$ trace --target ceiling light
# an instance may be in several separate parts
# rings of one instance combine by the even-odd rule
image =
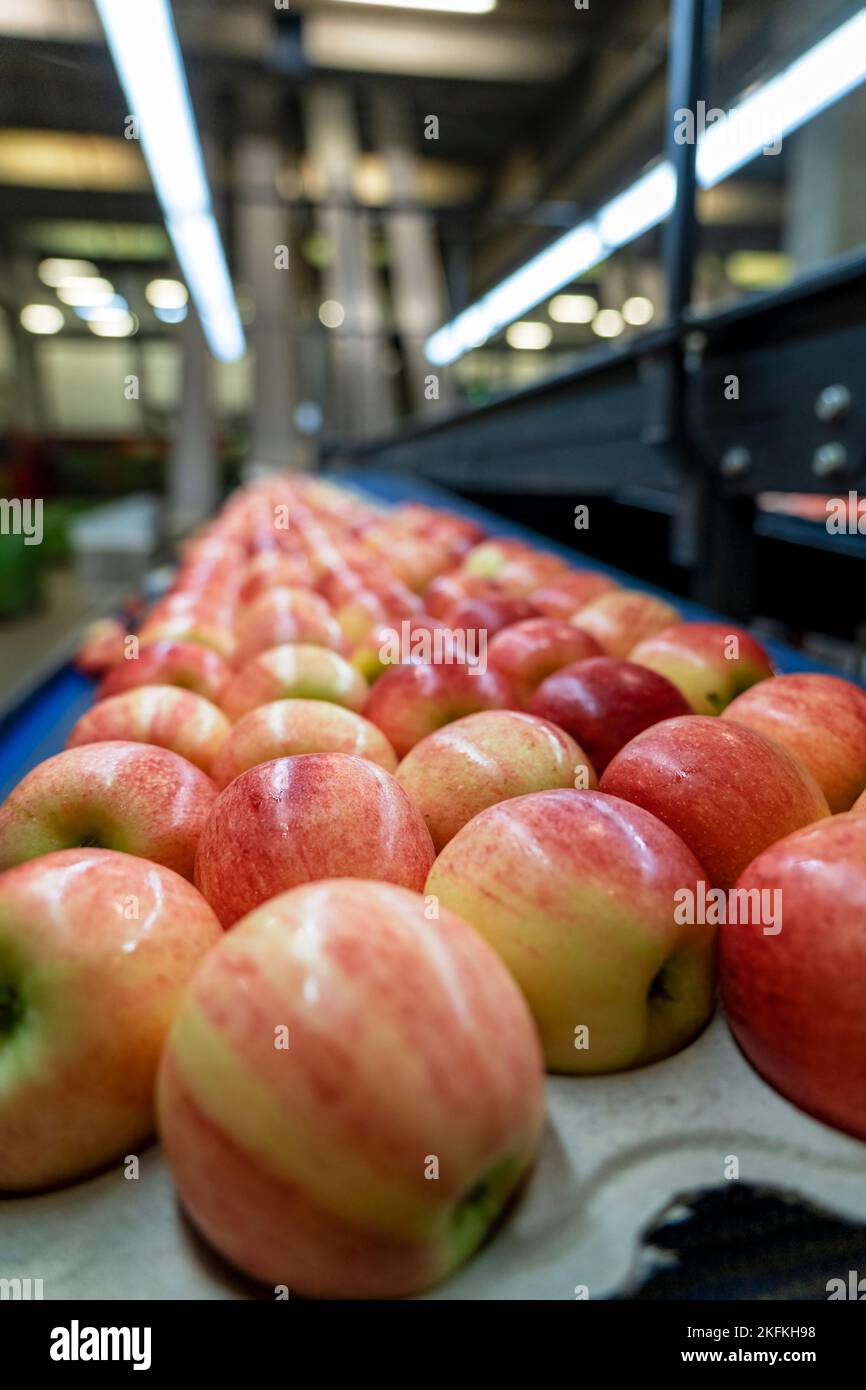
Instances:
[[[592,328],[594,333],[598,336],[604,338],[614,338],[622,334],[624,330],[624,322],[623,317],[617,309],[601,309],[593,321]]]
[[[105,322],[119,318],[128,311],[128,304],[123,296],[115,294],[108,302],[94,306],[89,305],[75,306],[75,314],[85,322],[98,321]]]
[[[210,191],[170,5],[164,0],[95,0],[129,109],[136,118],[141,145],[185,281],[189,285],[210,350],[222,361],[236,361],[245,353],[245,340],[219,232],[212,210]]]
[[[107,338],[126,338],[131,336],[137,331],[138,321],[135,316],[127,312],[119,316],[113,317],[107,321],[93,321],[88,324],[91,332],[98,337]]]
[[[321,304],[318,315],[321,322],[325,327],[332,329],[338,328],[345,322],[345,311],[342,304],[334,300],[328,300]]]
[[[511,325],[506,332],[506,339],[511,347],[520,350],[542,350],[549,346],[552,339],[552,330],[549,325],[541,322],[527,321],[519,321]]]
[[[154,316],[160,321],[169,324],[177,324],[185,321],[188,315],[188,305],[184,305],[174,308],[167,308],[153,307]]]
[[[570,324],[586,324],[591,323],[597,312],[599,307],[595,298],[591,295],[573,294],[564,294],[554,297],[549,306],[549,315],[555,322]]]
[[[52,335],[58,333],[64,326],[65,321],[62,311],[54,305],[40,304],[30,304],[21,309],[20,322],[27,332],[40,335]]]
[[[622,311],[622,316],[626,324],[636,327],[646,325],[652,320],[655,311],[653,303],[647,296],[632,296],[625,301]]]
[[[98,268],[89,261],[55,258],[49,258],[42,261],[38,268],[39,277],[44,284],[53,288],[59,287],[71,279],[77,278],[98,277]]]
[[[114,288],[109,280],[98,277],[71,278],[56,290],[58,297],[64,303],[73,307],[82,306],[94,307],[110,303],[115,293]]]
[[[496,9],[497,0],[341,0],[341,3],[351,3],[373,5],[380,7],[390,7],[410,10],[477,15],[489,13]]]
[[[673,208],[676,196],[676,175],[672,165],[665,161],[652,168],[627,189],[600,210],[597,219],[599,233],[608,248],[615,249],[631,242],[665,219]]]
[[[861,10],[774,77],[746,96],[724,120],[715,122],[701,137],[697,154],[697,177],[703,188],[711,188],[756,157],[768,146],[788,135],[862,83],[866,77],[866,8]]]
[[[183,282],[171,279],[155,279],[147,285],[145,292],[146,298],[153,308],[164,309],[178,309],[187,305],[189,298],[189,294]]]

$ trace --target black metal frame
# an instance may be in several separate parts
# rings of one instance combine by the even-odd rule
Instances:
[[[866,254],[853,254],[778,291],[702,317],[689,307],[698,230],[695,208],[695,146],[671,142],[668,154],[679,174],[677,203],[664,235],[669,297],[667,323],[622,347],[591,352],[571,371],[481,407],[436,420],[383,441],[334,450],[336,457],[372,466],[419,473],[441,483],[475,491],[598,494],[635,505],[657,505],[660,493],[674,515],[672,558],[691,571],[694,598],[741,617],[751,613],[756,536],[755,498],[767,490],[846,494],[866,482]],[[669,110],[692,109],[702,90],[711,0],[672,0]],[[739,385],[736,399],[726,387],[734,377]]]

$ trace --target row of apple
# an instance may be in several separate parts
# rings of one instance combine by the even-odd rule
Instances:
[[[722,927],[722,983],[735,1034],[757,1068],[786,1095],[822,1118],[866,1139],[866,947],[860,926],[866,886],[866,692],[830,676],[775,677],[766,654],[746,633],[722,624],[684,624],[668,605],[518,543],[486,542],[462,519],[414,506],[385,515],[328,486],[278,479],[237,494],[211,528],[186,548],[175,585],[132,642],[116,629],[101,632],[82,658],[91,669],[108,665],[97,703],[72,732],[69,749],[30,773],[0,811],[0,1189],[21,1191],[75,1179],[143,1143],[152,1129],[154,1077],[159,1066],[159,1126],[183,1203],[217,1248],[250,1274],[309,1294],[398,1294],[426,1287],[463,1261],[489,1230],[530,1165],[542,1121],[542,1069],[594,1074],[657,1061],[694,1039],[714,1010],[716,926],[708,914],[675,914],[677,897],[722,890],[783,894],[784,931],[752,920]],[[487,664],[384,664],[395,624],[414,634],[484,632]]]

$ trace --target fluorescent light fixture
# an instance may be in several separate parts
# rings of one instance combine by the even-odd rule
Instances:
[[[580,294],[562,294],[555,297],[549,305],[549,315],[555,322],[569,324],[590,324],[597,313],[599,306],[594,296]]]
[[[601,209],[597,218],[598,230],[607,248],[614,250],[633,241],[665,219],[673,209],[676,197],[676,175],[672,165],[665,160],[648,171],[626,190]]]
[[[676,195],[676,174],[671,162],[662,159],[587,221],[558,240],[428,339],[424,349],[432,365],[448,365],[564,287],[619,248],[626,245],[664,221],[672,212]],[[866,7],[773,78],[745,97],[726,120],[713,124],[699,139],[696,159],[698,180],[704,188],[711,188],[759,154],[775,140],[795,130],[866,80]]]
[[[40,304],[31,304],[23,307],[20,313],[20,322],[27,332],[38,335],[52,335],[61,331],[64,326],[65,320],[62,311],[54,305]]]
[[[90,331],[96,336],[104,338],[126,338],[132,336],[138,329],[138,319],[132,314],[128,312],[107,321],[93,321],[88,324]]]
[[[57,296],[62,302],[72,307],[87,306],[95,307],[110,303],[115,293],[113,285],[109,280],[98,277],[87,277],[78,279],[71,279],[56,289]]]
[[[215,356],[225,361],[236,361],[246,351],[244,336],[215,218],[184,67],[169,0],[95,0],[142,148],[185,281],[189,285],[209,347]]]
[[[340,328],[345,320],[345,310],[342,304],[335,300],[327,300],[321,304],[318,314],[321,323],[326,327],[332,329]]]
[[[98,277],[98,269],[94,264],[88,261],[57,258],[47,258],[41,262],[38,268],[39,277],[44,284],[53,288],[57,288],[76,278]]]
[[[745,97],[726,119],[711,125],[700,140],[697,156],[697,177],[703,188],[711,188],[749,162],[763,151],[810,120],[862,83],[866,77],[866,11],[865,7],[782,71]]]
[[[506,331],[506,340],[512,348],[520,350],[542,350],[548,347],[552,339],[552,330],[549,325],[542,322],[530,321],[519,321],[512,324]]]
[[[174,325],[185,321],[188,316],[188,306],[185,304],[175,308],[163,308],[154,306],[153,311],[155,317],[160,321],[165,323]]]
[[[189,299],[189,294],[183,282],[171,279],[155,279],[148,284],[145,290],[145,297],[154,308],[171,310],[185,307]]]
[[[610,339],[620,336],[624,330],[624,320],[622,314],[617,310],[608,308],[600,310],[593,322],[592,327],[593,331],[597,336]]]
[[[655,310],[652,302],[647,296],[632,296],[625,301],[622,310],[622,316],[626,324],[633,326],[644,326],[652,320]]]
[[[75,314],[86,322],[100,321],[104,322],[120,318],[128,312],[128,303],[123,296],[115,294],[107,303],[96,306],[89,305],[75,306]]]
[[[379,7],[398,8],[407,10],[477,15],[489,13],[496,9],[497,0],[341,0],[342,3],[350,3],[372,5]]]

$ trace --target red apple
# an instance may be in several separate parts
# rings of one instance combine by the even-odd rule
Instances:
[[[685,926],[675,920],[675,893],[685,888],[696,889],[705,876],[700,864],[678,837],[652,815],[623,801],[591,791],[552,790],[505,801],[480,813],[440,852],[424,891],[474,926],[503,959],[523,991],[539,1029],[548,1069],[568,1073],[602,1073],[645,1064],[670,1055],[693,1039],[711,1016],[714,999],[714,928],[705,925]]]
[[[630,659],[665,676],[683,693],[694,713],[707,715],[718,714],[741,692],[773,675],[772,662],[763,648],[745,630],[724,623],[706,622],[675,623],[642,642],[633,650]]]
[[[721,981],[727,1014],[736,1039],[758,1072],[788,1099],[825,1122],[866,1141],[866,850],[866,837],[861,819],[843,814],[796,833],[771,846],[746,868],[736,884],[739,894],[776,894],[781,905],[781,931],[766,932],[756,911],[745,912],[748,922],[726,923],[721,932]]]
[[[598,573],[588,571],[568,571],[551,582],[533,590],[529,597],[535,609],[542,615],[554,618],[568,619],[577,611],[605,593],[617,590],[621,587],[614,581]]]
[[[310,643],[340,650],[343,645],[343,635],[329,605],[319,594],[303,589],[278,588],[266,592],[247,608],[238,620],[235,630],[237,645],[235,663],[240,667],[260,652],[289,643]]]
[[[679,614],[671,605],[649,594],[635,591],[617,590],[601,595],[573,614],[571,621],[594,637],[606,655],[625,659],[641,641],[678,620]]]
[[[203,697],[177,687],[156,685],[141,687],[99,702],[83,715],[75,725],[67,741],[67,749],[86,744],[116,740],[152,744],[167,748],[183,757],[210,775],[215,755],[231,730],[231,725],[222,711]]]
[[[823,790],[833,813],[848,811],[866,788],[866,691],[848,681],[829,675],[804,673],[778,676],[763,681],[735,699],[723,713],[723,718],[765,734],[784,746],[807,767]]]
[[[258,707],[241,718],[231,731],[216,757],[212,774],[218,786],[224,787],[242,773],[257,765],[283,757],[314,753],[343,753],[368,759],[392,773],[397,770],[398,760],[386,738],[376,726],[355,712],[333,703],[295,698],[276,702]]]
[[[676,687],[663,677],[634,663],[607,657],[597,657],[568,666],[550,676],[539,686],[527,707],[530,712],[560,726],[584,747],[596,770],[601,774],[619,750],[640,732],[661,721],[689,713],[689,706]]]
[[[159,1055],[183,990],[201,958],[223,936],[216,917],[193,887],[173,871],[145,860],[107,850],[83,849],[49,854],[0,874],[0,1049],[3,1079],[0,1088],[0,1191],[25,1191],[73,1181],[147,1144],[154,1126],[154,1086]]]
[[[173,616],[155,617],[151,615],[139,631],[139,641],[142,648],[167,641],[189,643],[201,646],[205,649],[213,651],[230,663],[235,659],[237,644],[227,615],[215,621],[206,615],[202,617],[193,612],[178,613]]]
[[[78,669],[89,675],[99,675],[123,658],[126,629],[115,619],[107,618],[90,623],[84,631],[81,644],[74,658],[74,662]]]
[[[258,706],[289,698],[316,699],[336,703],[360,712],[368,696],[368,686],[360,673],[335,652],[321,646],[306,644],[287,644],[259,654],[251,659],[226,686],[219,702],[231,719],[236,720]]]
[[[527,702],[541,682],[560,668],[601,655],[601,648],[593,637],[566,621],[547,618],[533,618],[506,627],[493,636],[488,647],[488,665],[503,675],[511,684],[522,705]]]
[[[532,1161],[543,1119],[541,1056],[529,1012],[507,972],[477,933],[447,911],[430,921],[422,897],[389,884],[339,880],[302,886],[267,903],[234,928],[207,957],[178,1013],[162,1063],[158,1092],[159,1131],[180,1196],[194,1223],[228,1260],[269,1286],[286,1285],[293,1296],[394,1298],[419,1292],[449,1275],[475,1251],[501,1214]]]
[[[487,709],[516,708],[516,697],[509,684],[498,672],[460,665],[410,665],[392,668],[377,681],[368,698],[364,713],[385,734],[399,758],[403,758],[422,738],[456,719]]]
[[[423,815],[438,853],[470,819],[487,807],[510,798],[544,790],[581,786],[594,787],[597,779],[590,760],[573,739],[552,724],[519,711],[495,710],[474,714],[454,722],[422,739],[403,759],[395,775]]]
[[[689,716],[667,720],[638,735],[617,754],[602,776],[600,789],[641,806],[660,818],[685,841],[706,868],[713,886],[727,890],[754,857],[782,837],[829,815],[827,800],[809,771],[783,747],[755,731],[710,717]]]
[[[168,749],[135,742],[101,742],[70,749],[39,764],[13,790],[0,810],[0,871],[54,851],[78,847],[100,847],[150,859],[191,879],[198,837],[218,794],[214,783],[201,770]]]
[[[240,776],[221,793],[205,825],[196,858],[195,882],[226,928],[267,899],[293,887],[322,878],[359,877],[388,881],[420,891],[435,855],[423,817],[393,777],[382,768],[367,760],[336,752],[284,758],[254,767]]]
[[[97,693],[97,699],[103,699],[143,685],[171,685],[189,689],[213,701],[218,701],[224,687],[232,674],[230,666],[216,653],[196,644],[175,642],[164,642],[136,649],[138,653],[121,661],[106,674]]]

